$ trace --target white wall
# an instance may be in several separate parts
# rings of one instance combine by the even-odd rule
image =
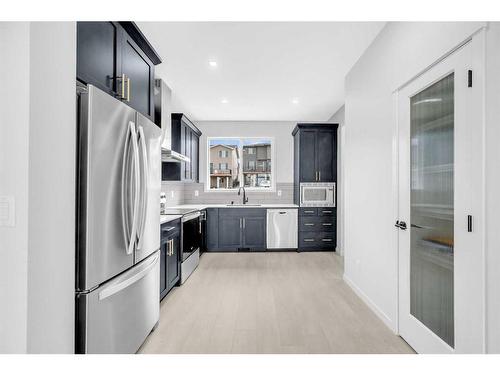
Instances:
[[[29,112],[26,108],[29,104],[29,39],[30,27],[28,22],[0,22],[0,122],[0,195],[6,195],[15,197],[16,214],[15,227],[0,227],[0,299],[1,303],[0,314],[0,353],[26,353],[27,315],[27,270],[28,248],[28,186]]]
[[[76,121],[76,24],[72,22],[54,22],[38,23],[31,23],[30,109],[29,221],[28,292],[28,353],[73,353],[74,341],[75,200]]]
[[[345,84],[346,95],[345,106],[345,148],[344,152],[345,188],[345,278],[364,299],[393,330],[397,330],[397,233],[394,229],[395,215],[395,193],[393,189],[393,131],[395,127],[393,100],[393,91],[461,42],[481,27],[483,23],[417,23],[390,23],[385,27],[348,74]],[[361,227],[363,235],[359,235]]]
[[[337,250],[340,255],[344,255],[344,224],[345,220],[344,197],[344,163],[342,162],[343,156],[343,141],[345,133],[345,105],[343,105],[331,116],[328,122],[339,124],[337,135],[337,212]]]
[[[293,138],[291,134],[297,122],[259,121],[197,121],[196,125],[203,133],[200,140],[200,182],[206,182],[207,173],[207,137],[275,137],[275,152],[276,160],[272,162],[276,172],[275,178],[277,183],[293,183]]]
[[[16,226],[11,228],[0,228],[0,296],[1,300],[0,319],[0,352],[28,353],[72,353],[74,344],[75,195],[75,167],[76,113],[75,90],[76,64],[76,26],[74,22],[20,23],[0,23],[0,47],[3,55],[0,61],[0,98],[2,123],[0,129],[0,195],[13,195],[16,199]]]

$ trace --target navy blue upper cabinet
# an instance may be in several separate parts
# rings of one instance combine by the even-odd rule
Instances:
[[[90,83],[114,96],[118,96],[120,85],[118,81],[118,70],[121,65],[121,54],[117,54],[117,43],[120,39],[120,27],[117,23],[111,22],[77,22],[77,78],[84,83]]]
[[[294,169],[296,185],[301,182],[336,182],[337,172],[337,124],[297,124],[292,134],[294,137]]]
[[[123,37],[121,42],[122,80],[125,79],[125,100],[130,106],[153,120],[154,112],[154,102],[153,98],[154,80],[154,66],[152,62],[127,33],[123,33]]]
[[[202,133],[189,119],[187,116],[181,113],[173,113],[171,125],[171,146],[172,150],[188,157],[191,161],[178,163],[170,162],[164,162],[162,165],[162,180],[171,181],[199,182],[199,139]]]
[[[154,120],[154,105],[153,100],[154,78],[154,66],[162,61],[134,22],[77,22],[77,79],[86,84],[92,84],[126,103],[152,120]]]
[[[316,147],[317,131],[315,130],[305,130],[300,133],[299,144],[299,151],[302,156],[299,160],[300,164],[299,170],[301,182],[312,182],[316,181],[317,175],[315,152]]]
[[[337,143],[336,141],[337,137],[336,126],[335,129],[318,130],[316,134],[316,169],[318,174],[317,178],[319,182],[336,182],[336,170],[337,166],[336,153]]]

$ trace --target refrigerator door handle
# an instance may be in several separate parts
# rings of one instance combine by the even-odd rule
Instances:
[[[156,264],[160,255],[156,254],[148,263],[144,265],[138,270],[130,277],[126,279],[115,284],[111,285],[99,292],[98,296],[99,300],[103,300],[117,293],[135,283],[144,277]]]
[[[142,151],[142,157],[143,161],[141,177],[141,189],[140,187],[142,204],[141,211],[141,216],[139,229],[139,239],[138,248],[142,248],[145,226],[147,205],[148,199],[148,191],[147,187],[149,179],[148,168],[147,151],[145,137],[143,127],[139,126],[138,128],[140,144]]]
[[[130,123],[128,128],[127,126],[127,131],[124,146],[123,158],[122,169],[121,190],[122,198],[122,222],[123,230],[125,245],[128,250],[131,241],[130,232],[129,213],[128,210],[129,200],[127,195],[128,191],[126,188],[128,186],[126,180],[127,174],[129,170],[129,162],[128,164],[129,156],[129,145],[131,132],[131,128]]]
[[[134,185],[135,189],[134,194],[134,198],[132,226],[130,242],[126,250],[127,254],[132,254],[134,249],[134,245],[136,241],[137,235],[138,218],[139,204],[140,191],[139,174],[140,171],[139,166],[139,156],[137,134],[135,130],[135,124],[130,120],[129,126],[131,133],[132,142],[132,146],[134,153]]]

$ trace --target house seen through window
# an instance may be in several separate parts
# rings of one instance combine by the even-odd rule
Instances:
[[[273,172],[271,168],[272,151],[273,143],[272,139],[266,138],[209,138],[208,142],[209,152],[209,158],[208,162],[209,170],[209,180],[208,182],[210,190],[231,189],[237,189],[240,187],[255,189],[270,190],[273,186]]]

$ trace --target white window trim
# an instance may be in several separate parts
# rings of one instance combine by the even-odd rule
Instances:
[[[276,193],[276,160],[275,137],[266,136],[254,137],[249,137],[245,136],[239,137],[231,137],[220,135],[222,136],[217,136],[207,137],[205,145],[206,147],[206,161],[205,165],[206,177],[204,187],[204,192],[237,192],[239,188],[230,188],[210,189],[210,141],[216,139],[233,139],[237,140],[266,139],[270,140],[271,144],[271,188],[257,187],[245,187],[246,192],[252,191],[262,193]],[[243,177],[243,165],[241,165],[240,182],[244,184]],[[243,150],[241,146],[240,151],[240,156],[241,164],[243,164]]]

